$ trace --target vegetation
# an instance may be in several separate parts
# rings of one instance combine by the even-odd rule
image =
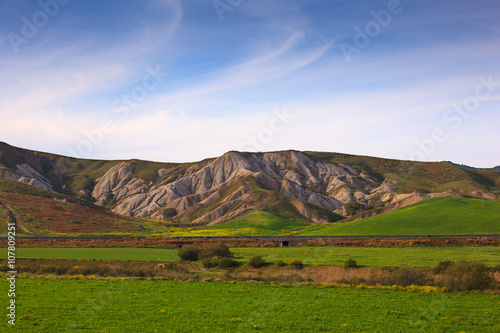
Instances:
[[[304,268],[304,265],[302,261],[300,260],[295,260],[291,262],[290,265],[293,269],[300,270]]]
[[[282,260],[277,260],[279,261],[275,261],[277,262],[275,263],[277,267],[283,267],[287,266],[287,263]]]
[[[483,209],[481,200],[451,197],[432,198],[421,202],[383,215],[354,222],[338,223],[331,225],[323,225],[298,231],[298,235],[419,235],[477,234],[500,234],[500,201],[485,201]]]
[[[226,269],[233,268],[238,266],[238,262],[229,257],[225,257],[219,259],[218,267],[222,269]]]
[[[24,332],[73,331],[129,332],[150,331],[163,327],[174,332],[195,331],[199,332],[234,331],[288,332],[292,329],[298,332],[343,331],[372,332],[419,332],[423,331],[442,332],[499,332],[500,325],[496,319],[500,308],[497,295],[466,293],[459,296],[443,293],[408,292],[403,290],[353,289],[310,286],[296,286],[292,288],[288,285],[210,283],[154,280],[102,279],[83,280],[79,279],[26,279],[18,278],[17,284],[29,292],[19,293],[17,299],[22,306],[16,321],[17,329]],[[8,290],[7,280],[1,278],[0,289]],[[130,320],[123,320],[125,314]]]
[[[20,183],[0,179],[0,200],[3,204],[5,211],[7,206],[12,209],[11,213],[17,215],[19,222],[33,234],[38,235],[68,235],[92,234],[96,235],[111,234],[132,235],[156,233],[167,230],[164,224],[116,214],[106,209],[73,197],[40,190]]]
[[[265,261],[269,262],[301,260],[305,265],[331,265],[342,267],[347,259],[352,258],[361,266],[366,267],[398,266],[402,263],[427,267],[435,266],[442,261],[456,261],[460,259],[469,260],[478,260],[489,266],[500,265],[500,246],[457,246],[435,247],[412,247],[313,247],[265,248],[232,248],[233,258],[243,263],[255,256],[260,255]],[[17,258],[57,259],[78,260],[139,261],[169,261],[178,259],[178,249],[140,248],[56,248],[52,247],[36,248],[18,247],[16,251]],[[7,259],[7,252],[4,247],[0,252],[0,259]]]
[[[217,243],[210,247],[201,251],[199,257],[203,259],[203,258],[207,258],[220,257],[218,258],[231,257],[232,253],[227,245],[221,242],[217,242]]]
[[[358,264],[357,263],[354,259],[350,258],[349,259],[345,261],[344,266],[345,269],[354,269],[358,268]]]
[[[276,235],[289,234],[297,230],[310,225],[310,223],[304,221],[288,219],[270,212],[252,212],[228,221],[213,226],[205,227],[191,231],[182,231],[170,233],[168,234],[172,236],[247,236],[270,235]]]
[[[255,256],[249,259],[248,264],[250,267],[255,268],[260,268],[265,266],[266,265],[266,261],[264,260],[262,256],[258,255]]]
[[[308,154],[317,161],[340,164],[344,163],[361,170],[380,181],[390,174],[395,174],[399,175],[400,189],[406,188],[406,193],[413,192],[433,192],[432,186],[436,186],[459,181],[475,182],[484,186],[488,187],[489,190],[496,191],[495,185],[500,175],[498,171],[490,170],[468,169],[457,166],[447,162],[427,162],[405,161],[388,159],[384,159],[373,157],[321,152],[309,152]],[[431,188],[427,187],[431,184]]]
[[[288,262],[295,260],[301,260],[307,265],[330,265],[342,267],[347,259],[351,258],[356,261],[359,266],[364,267],[374,267],[397,266],[402,264],[415,265],[427,267],[435,266],[441,261],[448,260],[455,261],[460,259],[469,260],[479,260],[485,264],[492,266],[500,264],[500,247],[496,246],[491,247],[489,246],[448,246],[444,247],[300,247],[278,248],[232,248],[234,258],[243,261],[260,254],[264,260],[270,262],[275,262],[281,260]]]
[[[188,246],[184,246],[178,251],[178,255],[181,260],[188,261],[198,261],[201,250],[195,247],[187,245]]]
[[[177,212],[175,208],[167,208],[163,210],[162,214],[165,219],[169,219],[177,215]]]
[[[493,277],[489,274],[490,270],[488,267],[481,263],[473,261],[471,263],[460,259],[460,261],[451,263],[443,273],[442,281],[447,288],[451,290],[461,291],[482,290],[489,288],[494,281]]]

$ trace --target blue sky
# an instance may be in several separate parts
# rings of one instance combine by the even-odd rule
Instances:
[[[491,167],[500,164],[500,19],[500,2],[491,0],[467,1],[417,0],[363,1],[157,0],[147,1],[3,0],[0,15],[0,141],[27,148],[80,157],[102,159],[125,159],[136,158],[160,161],[193,161],[220,155],[229,150],[266,151],[291,149],[339,152],[393,158],[432,161],[450,160],[479,167]]]

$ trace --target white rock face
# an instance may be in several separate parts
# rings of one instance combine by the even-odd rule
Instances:
[[[370,177],[346,165],[340,166],[329,163],[316,163],[303,153],[293,151],[289,153],[244,154],[237,152],[229,152],[202,167],[193,166],[187,169],[181,177],[172,182],[147,183],[135,177],[132,165],[126,162],[115,165],[104,175],[98,179],[91,195],[99,205],[105,205],[112,200],[117,204],[114,211],[121,214],[158,219],[162,219],[162,211],[166,208],[174,208],[178,213],[177,218],[187,217],[188,211],[207,207],[220,198],[220,190],[245,177],[255,178],[268,190],[301,200],[331,211],[335,210],[350,202],[358,200],[353,194],[355,190],[372,191],[380,185]],[[193,221],[193,223],[217,223],[245,213],[252,209],[247,203],[249,188],[241,186],[218,203],[214,209]],[[169,174],[169,169],[160,169],[156,172],[160,178]],[[311,215],[304,206],[299,208],[304,214]]]
[[[15,181],[38,188],[45,190],[54,192],[53,184],[38,172],[26,164],[22,165],[17,165],[17,170],[13,171],[8,169],[0,170],[0,178],[4,178]]]
[[[349,165],[317,162],[301,152],[292,151],[288,152],[260,153],[249,153],[229,152],[218,158],[201,162],[180,171],[174,167],[170,168],[159,168],[155,172],[158,177],[156,181],[146,181],[135,176],[133,165],[129,162],[120,162],[113,166],[102,176],[95,180],[95,184],[92,190],[84,189],[82,193],[91,197],[98,205],[106,206],[112,203],[116,213],[144,218],[163,219],[163,210],[170,207],[177,211],[176,220],[191,220],[195,223],[218,223],[248,212],[258,204],[255,192],[249,188],[245,180],[251,180],[268,193],[276,192],[277,200],[283,196],[298,199],[294,204],[299,212],[310,219],[320,221],[322,217],[313,216],[314,210],[304,202],[332,211],[336,211],[347,203],[367,201],[370,196],[380,192],[391,193],[390,185],[381,184],[367,175]],[[18,165],[16,170],[0,169],[0,177],[9,179],[47,190],[55,191],[50,181],[28,165]],[[231,186],[237,181],[241,181],[239,186]],[[362,192],[373,193],[367,196]]]

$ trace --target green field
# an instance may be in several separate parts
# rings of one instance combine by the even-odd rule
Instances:
[[[310,224],[303,221],[300,221],[283,217],[276,214],[265,212],[252,212],[228,221],[213,226],[205,227],[196,230],[190,231],[169,233],[169,236],[249,236],[272,235],[279,235],[288,234],[293,231],[309,226]]]
[[[452,293],[430,293],[387,290],[343,288],[324,288],[316,286],[303,286],[287,287],[265,284],[236,284],[126,279],[94,280],[38,279],[17,279],[16,314],[16,329],[23,332],[238,332],[463,332],[500,332],[500,304],[498,294]],[[0,287],[3,291],[8,289],[7,280],[1,278]],[[3,331],[7,331],[7,320],[4,315]]]
[[[256,255],[262,255],[265,260],[272,262],[279,260],[283,260],[287,262],[295,260],[302,260],[305,264],[322,265],[342,266],[347,259],[351,258],[357,261],[358,265],[369,267],[377,267],[406,265],[425,266],[429,267],[435,265],[441,261],[449,260],[453,261],[461,259],[468,260],[479,260],[485,264],[493,266],[500,264],[500,247],[470,247],[450,246],[448,247],[300,247],[278,248],[238,248],[232,249],[234,255],[242,260],[246,260]]]
[[[231,249],[236,259],[244,262],[256,255],[261,255],[268,261],[272,262],[282,260],[289,262],[295,260],[302,260],[305,264],[342,266],[349,257],[357,261],[359,265],[371,267],[393,266],[405,264],[423,266],[435,266],[439,261],[450,260],[454,261],[459,259],[470,260],[478,260],[488,265],[500,265],[500,247],[477,247],[447,246],[445,247],[301,247],[279,248],[235,248]],[[58,259],[79,260],[91,260],[128,261],[157,261],[178,260],[177,250],[149,248],[17,248],[16,254],[18,258]],[[7,251],[3,247],[0,258],[6,259]]]
[[[152,248],[57,248],[53,247],[37,248],[22,248],[18,247],[16,250],[16,258],[54,259],[85,260],[123,261],[157,261],[178,260],[177,250]],[[7,248],[2,248],[0,258],[7,259]]]
[[[439,234],[443,235],[452,234],[500,234],[500,201],[484,201],[484,209],[480,200],[449,197],[429,199],[421,202],[383,215],[354,222],[338,223],[299,230],[298,235],[412,235]]]

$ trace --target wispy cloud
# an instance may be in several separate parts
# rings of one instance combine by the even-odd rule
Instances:
[[[434,128],[443,126],[443,111],[469,96],[476,86],[478,77],[491,75],[500,82],[500,49],[497,42],[500,35],[500,25],[495,15],[499,5],[489,0],[445,2],[403,2],[404,10],[348,64],[338,46],[341,41],[353,41],[356,26],[363,29],[372,18],[370,10],[384,10],[386,3],[375,4],[371,1],[244,1],[221,22],[210,2],[167,0],[141,2],[127,1],[71,2],[16,56],[6,38],[8,32],[21,30],[21,16],[30,16],[38,7],[10,1],[0,19],[4,24],[0,30],[0,111],[3,118],[0,124],[0,139],[22,146],[65,154],[67,145],[74,145],[84,138],[83,131],[95,128],[103,118],[110,118],[116,127],[88,157],[113,158],[132,157],[171,161],[187,161],[217,155],[237,147],[240,142],[266,125],[275,108],[287,107],[294,110],[297,120],[267,145],[266,149],[300,149],[337,151],[389,157],[406,156],[414,149],[415,141],[426,137]],[[481,155],[473,149],[497,136],[499,90],[481,102],[481,108],[465,121],[460,130],[448,132],[449,138],[429,159],[436,160],[454,159],[458,162],[483,166],[499,164],[500,149],[491,145],[489,154]],[[138,85],[144,77],[146,66],[158,67],[170,75],[123,119],[112,114],[112,102]]]

